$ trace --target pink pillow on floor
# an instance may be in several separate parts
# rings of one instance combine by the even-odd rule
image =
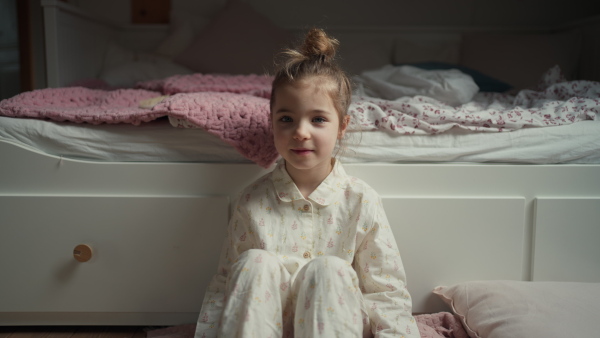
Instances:
[[[175,61],[191,69],[201,73],[256,74],[264,74],[272,69],[274,55],[282,49],[289,40],[287,32],[274,24],[266,18],[255,11],[249,4],[236,0],[228,3],[223,11],[202,31],[197,35],[192,43],[183,53],[176,57]]]
[[[471,338],[493,338],[516,337],[538,338],[547,337],[598,337],[598,315],[600,311],[600,283],[552,282],[496,281],[471,281],[450,286],[439,286],[432,291],[443,299],[461,319],[466,330]]]

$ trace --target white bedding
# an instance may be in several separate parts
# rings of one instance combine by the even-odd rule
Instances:
[[[456,128],[438,135],[404,135],[387,131],[373,131],[349,132],[346,141],[347,150],[340,155],[343,162],[488,162],[545,164],[556,163],[600,163],[600,121],[584,121],[569,125],[540,128],[525,128],[511,132],[493,133],[474,133]],[[0,117],[0,141],[9,142],[57,156],[76,159],[115,162],[195,162],[252,163],[217,137],[199,129],[189,129],[173,128],[165,118],[138,126],[124,124],[114,125],[98,125],[62,123],[41,120]]]
[[[441,134],[431,135],[403,135],[390,131],[368,132],[350,132],[346,142],[348,149],[342,160],[346,162],[469,162],[483,163],[487,162],[537,164],[578,163],[583,164],[600,163],[600,121],[583,121],[569,125],[540,128],[525,128],[510,132],[488,133],[475,133],[456,128]]]
[[[219,162],[252,163],[233,148],[215,136],[200,129],[184,129],[172,127],[166,118],[157,120],[137,126],[129,124],[99,125],[67,123],[30,119],[9,118],[0,116],[0,141],[5,141],[53,155],[73,159],[114,162]]]

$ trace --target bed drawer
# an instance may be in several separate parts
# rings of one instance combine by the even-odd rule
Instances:
[[[225,233],[228,215],[228,197],[89,197],[67,196],[0,196],[0,222],[2,229],[0,240],[0,264],[2,275],[0,282],[0,318],[15,318],[15,313],[184,313],[189,318],[197,317],[206,285],[216,270],[217,259]],[[74,258],[74,248],[82,243],[93,249],[90,261],[80,262]],[[75,322],[70,324],[98,324],[92,317],[87,323]],[[27,320],[38,321],[30,315]],[[145,324],[142,316],[138,323]],[[16,324],[4,322],[0,319],[0,324]]]
[[[535,218],[533,280],[538,281],[571,281],[600,283],[600,247],[598,243],[600,236],[600,198],[570,198],[556,197],[554,198],[537,198],[535,202]]]
[[[521,280],[523,271],[523,251],[525,227],[525,198],[521,197],[388,197],[383,200],[388,218],[399,246],[407,276],[408,288],[413,298],[413,311],[419,313],[449,310],[441,300],[430,292],[437,286],[477,279],[498,279]]]

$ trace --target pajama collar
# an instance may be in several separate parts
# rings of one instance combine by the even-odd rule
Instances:
[[[327,206],[336,200],[336,195],[343,190],[343,183],[349,178],[338,160],[334,160],[334,165],[332,171],[318,187],[308,197],[308,199],[322,206]],[[289,175],[285,167],[285,162],[282,158],[278,163],[272,174],[271,179],[274,185],[277,196],[283,202],[291,202],[297,200],[305,200],[305,199]]]

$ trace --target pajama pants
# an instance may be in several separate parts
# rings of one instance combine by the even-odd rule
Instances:
[[[264,250],[253,249],[244,252],[233,266],[226,285],[227,295],[218,337],[254,337],[258,338],[293,337],[297,338],[310,337],[361,337],[370,335],[369,324],[356,273],[343,259],[332,256],[326,256],[313,259],[292,276],[276,256]]]

